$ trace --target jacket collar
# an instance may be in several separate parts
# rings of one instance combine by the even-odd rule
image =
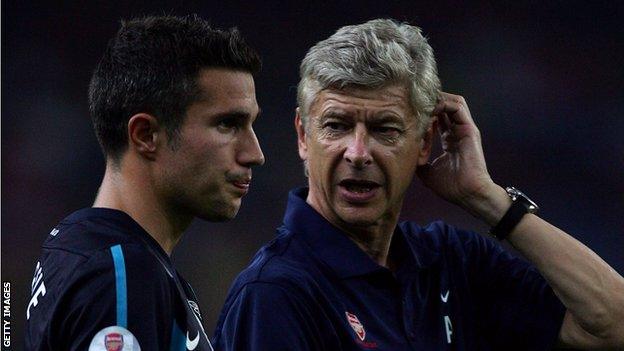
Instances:
[[[328,221],[306,202],[308,187],[293,189],[289,194],[287,207],[284,219],[284,225],[289,231],[301,236],[312,250],[312,254],[324,262],[341,278],[346,278],[380,272],[390,272],[387,268],[380,266],[374,261],[362,250],[343,232]],[[401,260],[400,269],[415,269],[419,266],[418,261],[413,251],[409,249],[403,231],[397,226],[394,233],[392,246],[393,254]]]
[[[146,245],[158,256],[160,261],[164,261],[169,268],[173,267],[169,256],[152,236],[138,223],[128,214],[120,210],[100,207],[92,207],[78,210],[74,212],[64,219],[63,222],[72,223],[79,222],[85,220],[94,221],[98,221],[108,226],[112,226],[118,231],[122,233],[127,233],[140,240]]]

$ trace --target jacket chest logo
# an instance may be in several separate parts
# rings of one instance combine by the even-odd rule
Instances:
[[[347,320],[361,341],[364,341],[366,334],[366,332],[363,326],[359,320],[356,315],[349,312],[345,312],[347,319]]]
[[[107,351],[121,351],[123,348],[124,344],[123,335],[119,333],[110,333],[105,336],[105,346]]]
[[[451,320],[447,311],[447,314],[443,316],[445,331],[446,336],[447,344],[451,344],[452,343],[452,339],[453,329]],[[442,302],[446,305],[448,302],[448,301],[450,290],[447,289],[445,293],[441,293],[440,296]],[[449,307],[445,306],[445,309]]]

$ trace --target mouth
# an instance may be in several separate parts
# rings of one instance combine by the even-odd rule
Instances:
[[[239,189],[244,193],[246,193],[249,189],[251,181],[251,178],[243,178],[239,179],[235,179],[230,181],[230,183],[234,185],[237,189]]]
[[[370,200],[377,194],[377,190],[381,187],[381,184],[373,181],[360,179],[344,179],[338,183],[342,197],[348,202],[355,203],[359,203],[366,202]]]

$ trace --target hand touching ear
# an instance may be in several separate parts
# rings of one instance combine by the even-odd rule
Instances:
[[[438,102],[432,113],[437,119],[437,126],[440,136],[443,153],[429,163],[418,167],[417,173],[425,185],[446,200],[464,207],[472,198],[479,197],[489,189],[494,184],[487,170],[482,148],[480,133],[472,118],[468,107],[463,97],[442,92]]]

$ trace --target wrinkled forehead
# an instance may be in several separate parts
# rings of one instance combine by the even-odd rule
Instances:
[[[387,111],[406,116],[413,114],[412,109],[410,104],[409,91],[404,85],[398,84],[391,84],[383,87],[376,88],[357,86],[335,87],[329,87],[318,91],[311,104],[310,109],[310,114],[314,115],[318,115],[330,110],[340,110],[345,113],[368,112],[382,112]]]

